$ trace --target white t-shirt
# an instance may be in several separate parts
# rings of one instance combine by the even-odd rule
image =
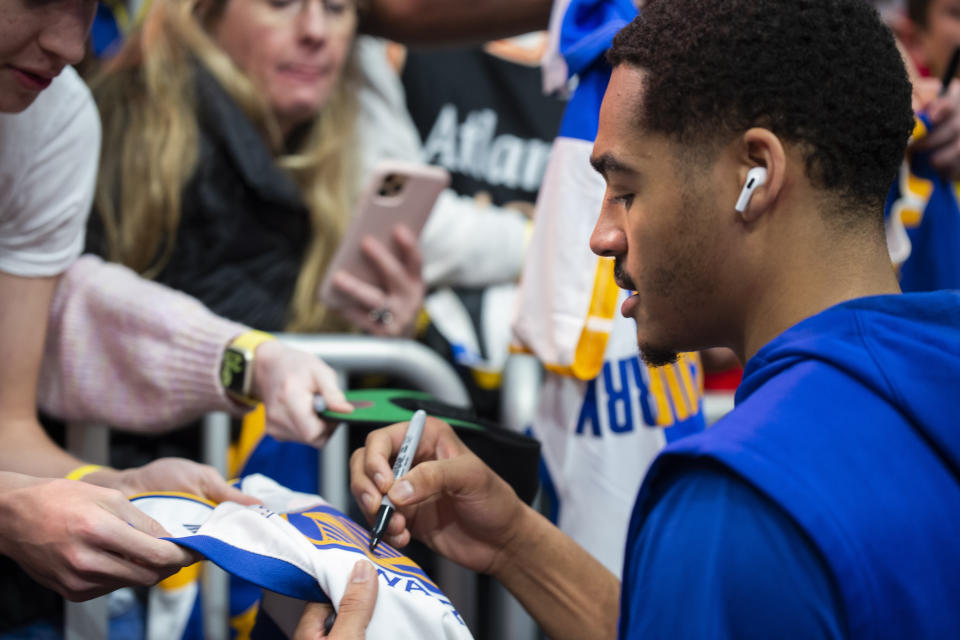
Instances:
[[[98,165],[101,135],[99,116],[89,90],[72,67],[66,67],[26,110],[16,114],[0,113],[0,271],[19,276],[49,276],[61,273],[78,257],[83,248],[86,222],[91,206]]]

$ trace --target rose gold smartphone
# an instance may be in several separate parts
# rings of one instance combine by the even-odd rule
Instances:
[[[441,191],[449,185],[450,177],[447,171],[439,167],[394,161],[385,161],[377,165],[359,201],[349,227],[328,268],[318,293],[319,299],[332,308],[340,307],[351,304],[351,300],[338,292],[332,285],[332,275],[340,270],[345,270],[364,281],[380,288],[384,286],[375,268],[364,255],[361,248],[361,240],[366,236],[373,236],[387,247],[393,247],[392,234],[395,225],[404,224],[418,237]]]

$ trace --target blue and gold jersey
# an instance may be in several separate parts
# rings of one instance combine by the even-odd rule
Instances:
[[[960,288],[960,200],[957,183],[946,179],[931,165],[929,152],[910,152],[907,156],[887,199],[885,212],[888,243],[892,260],[898,268],[901,288],[906,292]],[[917,120],[912,139],[916,140],[928,134],[930,126],[927,117],[922,114]]]
[[[369,531],[316,496],[289,491],[263,475],[246,476],[239,487],[246,493],[264,501],[264,505],[245,506],[234,503],[212,504],[195,496],[165,492],[155,492],[133,497],[131,502],[157,521],[172,535],[167,539],[199,553],[233,575],[256,587],[299,600],[329,602],[337,609],[356,561],[363,559],[376,566],[379,584],[376,610],[367,629],[370,637],[407,637],[467,640],[472,636],[457,611],[435,583],[413,560],[383,542],[372,553],[369,549]],[[260,605],[270,613],[271,599],[254,602],[243,621],[237,615],[230,621],[239,638],[247,637]],[[169,637],[189,637],[189,633],[169,633]]]

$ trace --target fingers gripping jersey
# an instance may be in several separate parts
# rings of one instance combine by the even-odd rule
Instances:
[[[243,491],[264,501],[264,505],[245,506],[228,502],[216,506],[198,497],[180,493],[155,492],[130,498],[135,505],[162,524],[172,535],[167,539],[198,552],[228,572],[269,590],[297,600],[331,602],[337,610],[355,563],[363,557],[377,568],[379,587],[376,609],[368,627],[369,637],[467,639],[472,637],[456,610],[439,588],[413,561],[387,544],[382,544],[371,554],[367,530],[316,496],[288,491],[264,476],[249,476],[240,484]],[[282,626],[290,620],[277,620]]]

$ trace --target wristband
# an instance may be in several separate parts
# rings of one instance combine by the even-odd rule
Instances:
[[[95,472],[107,468],[103,465],[95,464],[85,464],[70,471],[65,477],[65,479],[79,481],[88,475]]]
[[[257,405],[257,399],[252,397],[251,390],[252,385],[254,352],[257,347],[264,342],[276,339],[271,334],[260,331],[250,330],[235,338],[225,350],[221,366],[221,382],[228,395],[236,401],[249,406]]]

